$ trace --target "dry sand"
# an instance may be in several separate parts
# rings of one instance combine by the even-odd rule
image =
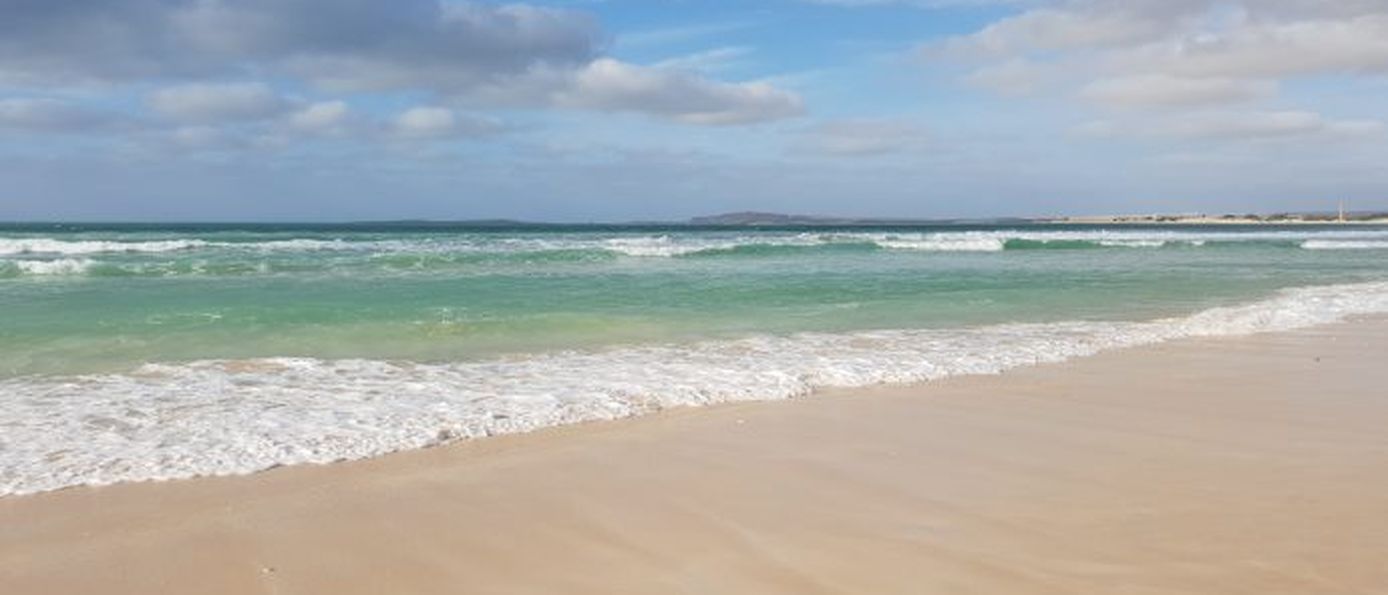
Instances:
[[[483,441],[347,464],[281,469],[252,476],[84,489],[0,500],[0,594],[86,593],[1010,593],[1388,593],[1388,323],[1379,321],[1244,338],[1184,341],[982,378],[961,378],[929,385],[834,393],[789,402],[734,405]]]

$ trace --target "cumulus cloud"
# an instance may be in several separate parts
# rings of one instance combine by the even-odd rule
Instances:
[[[1084,98],[1101,104],[1124,107],[1205,105],[1243,101],[1273,96],[1278,86],[1271,81],[1222,78],[1191,78],[1160,74],[1146,75],[1124,76],[1098,80],[1088,84],[1080,92]]]
[[[611,111],[629,111],[650,113],[693,124],[718,125],[740,124],[777,119],[798,115],[803,112],[803,104],[799,96],[762,82],[726,83],[708,80],[679,70],[637,66],[610,59],[598,59],[573,74],[553,95],[553,102],[556,106]]]
[[[1266,22],[1245,19],[1220,31],[1191,33],[1180,35],[1152,47],[1135,48],[1119,58],[1124,65],[1165,71],[1184,76],[1219,77],[1258,77],[1273,78],[1328,73],[1388,72],[1388,6],[1384,6],[1381,13],[1342,18],[1323,17],[1303,20]]]
[[[158,114],[177,120],[192,122],[216,122],[263,119],[278,114],[288,106],[266,83],[246,83],[187,84],[161,89],[154,92],[148,98],[149,106]]]
[[[452,109],[433,106],[418,106],[404,111],[397,115],[390,124],[390,132],[396,137],[410,139],[436,139],[478,135],[496,132],[502,128],[501,124],[491,119],[459,114]]]
[[[1072,2],[1060,7],[1044,7],[1026,11],[1016,16],[999,20],[972,34],[950,40],[946,48],[955,52],[1002,55],[1039,50],[1070,50],[1084,48],[1119,46],[1158,39],[1185,16],[1182,7],[1191,3],[1180,0],[1174,0],[1160,9],[1152,10],[1152,2],[1128,2],[1110,1]]]
[[[764,83],[726,83],[707,78],[690,65],[640,66],[602,57],[606,41],[594,18],[577,11],[527,5],[435,0],[135,0],[119,3],[73,0],[64,2],[10,2],[0,5],[0,81],[33,88],[93,81],[121,84],[163,84],[148,100],[149,108],[170,119],[190,123],[270,118],[292,108],[261,81],[281,80],[333,95],[374,94],[423,95],[442,102],[488,107],[561,108],[640,112],[693,124],[739,124],[794,115],[800,111],[800,98]],[[696,58],[704,64],[732,58],[739,50],[726,50]]]
[[[395,128],[402,136],[421,137],[440,136],[450,134],[456,125],[456,117],[453,111],[445,108],[433,107],[416,107],[402,113],[395,119]]]
[[[1312,77],[1331,75],[1355,77],[1388,73],[1388,3],[1376,0],[1055,0],[1024,10],[979,29],[922,48],[927,59],[966,65],[963,83],[1006,95],[1050,94],[1081,99],[1086,106],[1168,112],[1149,115],[1146,122],[1096,120],[1077,129],[1087,136],[1255,140],[1293,136],[1354,137],[1377,132],[1377,120],[1350,117],[1326,118],[1315,112],[1316,106],[1289,106],[1281,90]],[[1242,113],[1229,107],[1244,104]]]
[[[116,3],[99,0],[70,0],[62,2],[6,2],[0,24],[0,71],[13,77],[65,79],[142,80],[151,77],[208,77],[271,68],[308,77],[373,88],[425,85],[424,76],[444,76],[443,84],[456,85],[481,77],[522,72],[535,63],[583,63],[597,54],[599,31],[592,19],[577,12],[525,6],[442,2],[438,0],[200,0],[132,0]]]
[[[1388,5],[1376,1],[1320,2],[1304,0],[1068,0],[1025,11],[993,23],[980,30],[927,48],[929,55],[965,56],[987,61],[1033,58],[1094,70],[1103,75],[1165,75],[1170,77],[1233,79],[1271,79],[1308,74],[1388,71]]]

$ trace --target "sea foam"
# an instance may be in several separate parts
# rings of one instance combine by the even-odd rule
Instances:
[[[1309,249],[1367,249],[1388,247],[1388,229],[1240,231],[1139,229],[1044,229],[1030,228],[966,231],[939,230],[891,232],[870,231],[782,232],[673,232],[661,234],[536,234],[525,237],[498,238],[482,234],[437,235],[407,239],[381,239],[377,237],[305,238],[270,237],[232,241],[196,237],[140,240],[62,239],[47,237],[0,238],[0,256],[75,256],[109,254],[154,254],[195,250],[229,251],[239,253],[351,252],[373,254],[490,254],[589,251],[636,258],[666,258],[723,253],[751,247],[817,247],[867,244],[884,250],[926,252],[997,252],[1016,249],[1077,246],[1129,248],[1158,248],[1174,245],[1201,247],[1209,243],[1278,242]]]
[[[1379,250],[1388,250],[1388,241],[1356,240],[1307,240],[1301,243],[1301,248],[1312,250],[1362,250],[1366,249]]]
[[[80,485],[248,473],[276,466],[356,459],[451,441],[588,421],[616,419],[665,409],[737,401],[786,399],[824,388],[927,381],[955,375],[982,374],[1185,337],[1229,335],[1293,329],[1338,321],[1354,315],[1388,312],[1388,282],[1296,288],[1255,303],[1206,310],[1186,317],[1137,322],[1073,322],[995,325],[970,328],[797,334],[681,344],[631,346],[448,363],[290,358],[152,363],[124,373],[65,376],[26,376],[0,381],[0,495],[26,494]]]
[[[52,260],[23,260],[13,261],[14,266],[21,272],[28,275],[50,276],[82,274],[96,263],[90,259],[77,259],[63,258]]]
[[[31,254],[50,254],[77,255],[107,253],[169,252],[206,246],[208,242],[197,239],[183,239],[148,241],[67,240],[61,240],[49,238],[0,238],[0,255]]]

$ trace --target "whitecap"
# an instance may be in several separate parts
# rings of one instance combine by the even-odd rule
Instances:
[[[57,259],[55,260],[21,260],[13,261],[16,266],[23,274],[43,276],[78,275],[85,273],[96,262],[89,259]]]
[[[0,255],[31,254],[53,254],[74,255],[108,253],[166,252],[202,247],[207,245],[207,241],[192,239],[146,241],[69,240],[60,240],[49,238],[0,238]]]
[[[1315,250],[1369,250],[1388,249],[1388,241],[1346,240],[1308,240],[1301,243],[1302,249]]]

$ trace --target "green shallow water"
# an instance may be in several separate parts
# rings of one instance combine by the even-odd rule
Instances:
[[[142,363],[289,356],[442,362],[637,343],[688,342],[766,334],[961,327],[1011,322],[1151,319],[1265,297],[1282,288],[1388,279],[1388,230],[1373,228],[1295,227],[1218,228],[960,227],[732,230],[638,227],[476,229],[351,226],[137,226],[109,227],[0,225],[0,377],[130,370]]]

